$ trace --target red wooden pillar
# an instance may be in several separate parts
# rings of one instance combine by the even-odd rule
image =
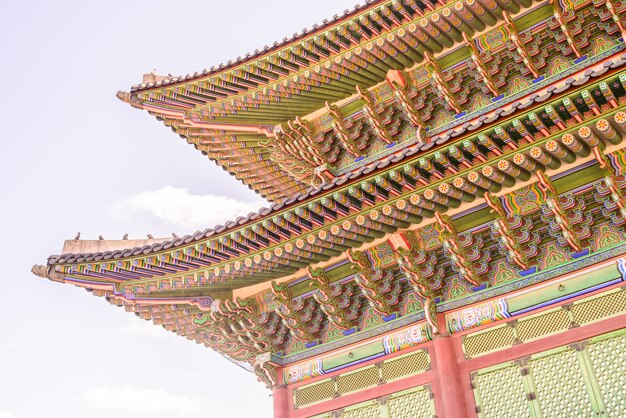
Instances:
[[[436,387],[433,388],[433,393],[437,416],[445,418],[461,418],[466,416],[467,410],[465,403],[465,392],[463,388],[463,382],[465,381],[460,374],[452,338],[449,334],[443,333],[434,337],[432,346],[435,362],[434,374],[435,372]]]
[[[277,371],[277,383],[272,389],[273,404],[274,418],[289,418],[289,389],[284,383],[282,369],[278,368]]]

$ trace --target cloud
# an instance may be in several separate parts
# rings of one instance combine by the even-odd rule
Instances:
[[[11,412],[7,411],[0,411],[0,418],[16,418],[16,415]]]
[[[203,406],[198,398],[182,395],[173,394],[162,389],[143,389],[134,387],[129,385],[118,387],[108,387],[104,386],[88,389],[80,397],[81,400],[96,409],[123,410],[127,412],[147,414],[160,413],[175,413],[183,415],[196,414],[200,412]]]
[[[136,320],[136,318],[132,318],[134,319],[122,327],[120,331],[125,334],[130,334],[153,338],[158,338],[160,339],[165,338],[174,334],[172,334],[159,325],[156,325],[150,321]]]
[[[167,186],[160,189],[142,192],[135,195],[121,198],[114,202],[110,209],[112,216],[118,219],[128,221],[140,219],[148,215],[156,218],[173,226],[183,228],[187,230],[194,229],[202,229],[220,224],[257,210],[267,202],[261,200],[254,202],[244,202],[231,198],[209,194],[205,195],[192,195],[186,189]]]
[[[0,344],[0,351],[3,351],[16,350],[20,348],[21,348],[21,344],[20,344],[16,342],[8,342],[10,343],[6,343]],[[0,413],[0,418],[4,418],[3,417]]]

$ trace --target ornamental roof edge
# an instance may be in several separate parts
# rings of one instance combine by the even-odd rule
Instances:
[[[245,225],[252,222],[257,222],[262,218],[266,219],[289,207],[296,206],[320,193],[324,195],[332,194],[332,190],[339,187],[344,187],[346,182],[357,183],[368,175],[393,165],[402,165],[407,158],[414,157],[422,148],[408,147],[401,151],[402,157],[392,155],[371,165],[371,167],[363,166],[356,170],[334,178],[327,183],[325,187],[307,190],[282,202],[272,202],[269,208],[264,207],[255,212],[220,225],[177,238],[150,245],[122,250],[90,253],[51,255],[47,261],[47,266],[59,264],[114,260],[150,254],[173,249],[219,235],[231,233]],[[615,60],[606,62],[596,68],[591,68],[586,71],[584,77],[579,79],[569,78],[563,82],[569,88],[586,83],[589,79],[603,76],[608,69],[621,67],[626,64],[626,55],[619,55]],[[470,127],[467,123],[450,135],[435,143],[437,148],[469,130],[474,130],[483,125],[493,122],[483,117]],[[542,95],[533,94],[528,98],[530,103],[541,103],[554,94],[560,93],[563,89],[547,89],[546,94]],[[521,99],[510,104],[512,109],[525,108]]]
[[[179,76],[159,76],[160,80],[145,84],[133,85],[130,90],[131,94],[137,92],[149,90],[155,88],[160,88],[194,80],[211,75],[216,75],[220,73],[234,68],[240,65],[253,61],[295,42],[304,37],[323,32],[333,26],[340,21],[350,18],[388,0],[366,0],[362,3],[357,3],[351,10],[345,9],[342,15],[336,14],[329,19],[324,19],[321,24],[314,23],[310,28],[305,28],[300,31],[295,33],[290,37],[286,37],[281,40],[254,50],[253,53],[246,53],[243,57],[239,56],[224,63],[219,64],[210,68]]]

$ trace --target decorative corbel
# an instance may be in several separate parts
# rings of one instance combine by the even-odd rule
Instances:
[[[576,233],[568,217],[559,201],[558,194],[550,180],[541,171],[537,171],[536,174],[538,181],[539,188],[544,195],[544,200],[549,211],[552,215],[556,224],[561,231],[563,237],[574,251],[578,252],[582,250],[582,245],[578,238]]]
[[[407,82],[403,72],[396,70],[390,70],[387,74],[386,80],[392,89],[395,97],[401,107],[403,112],[411,124],[417,128],[417,137],[419,142],[425,142],[425,138],[423,134],[423,123],[419,114],[415,108],[414,104],[408,96],[406,92],[407,86]]]
[[[605,0],[605,5],[611,15],[611,16],[621,33],[622,38],[625,43],[626,41],[626,28],[623,21],[621,19],[610,0]]]
[[[339,108],[335,105],[325,102],[325,106],[329,113],[332,119],[332,128],[339,141],[344,149],[357,158],[363,154],[359,149],[356,143],[351,137],[346,126]]]
[[[294,121],[288,121],[287,124],[288,129],[284,129],[285,134],[289,135],[293,140],[295,146],[299,149],[302,154],[311,160],[311,162],[319,166],[327,163],[327,161],[325,157],[311,137],[312,133],[309,122],[303,120],[299,117],[296,117]]]
[[[256,315],[254,315],[245,309],[240,309],[236,303],[230,300],[225,300],[223,305],[218,305],[218,311],[228,318],[231,322],[229,325],[232,331],[241,337],[247,337],[253,344],[255,349],[259,351],[265,351],[270,349],[270,343],[256,320]],[[247,301],[246,303],[248,308],[251,308]],[[238,328],[235,323],[240,326]]]
[[[240,311],[251,315],[258,327],[257,329],[263,333],[272,348],[278,350],[284,342],[289,332],[289,330],[284,324],[281,317],[272,311],[261,311],[254,299],[250,298],[242,299],[237,297],[234,301]]]
[[[284,323],[293,333],[296,338],[302,341],[310,342],[316,340],[315,336],[309,331],[307,325],[302,320],[299,310],[294,306],[292,294],[287,284],[285,283],[277,284],[274,280],[271,283],[271,290],[275,297],[278,303],[274,311],[282,318]],[[304,305],[302,305],[300,311]]]
[[[235,324],[223,311],[218,304],[218,310],[209,312],[205,321],[201,325],[197,321],[196,324],[203,328],[207,333],[207,341],[211,347],[222,353],[235,358],[244,359],[250,355],[259,351],[259,347],[254,345],[254,341],[250,341],[244,331],[236,328]]]
[[[371,307],[377,312],[383,315],[388,316],[394,312],[395,308],[399,301],[399,296],[401,288],[400,284],[393,280],[393,274],[389,271],[378,269],[374,269],[374,263],[367,256],[364,252],[356,250],[347,250],[346,254],[351,263],[353,263],[352,268],[359,273],[354,278]]]
[[[346,330],[353,328],[358,322],[358,317],[360,301],[360,297],[353,295],[352,291],[344,292],[342,284],[331,285],[329,278],[325,270],[321,268],[313,268],[309,266],[306,270],[311,281],[309,285],[312,287],[317,287],[317,291],[313,295],[314,299],[319,303],[322,310],[325,313],[329,320],[340,328]]]
[[[491,212],[496,218],[492,224],[492,229],[500,238],[498,242],[502,249],[509,259],[515,263],[524,270],[530,268],[529,263],[518,241],[518,237],[512,232],[507,221],[508,216],[499,197],[491,195],[489,192],[485,192],[484,197],[487,204],[491,209]]]
[[[387,144],[391,144],[393,140],[389,135],[382,123],[376,111],[374,102],[368,90],[363,91],[363,90],[358,84],[355,88],[360,99],[363,103],[363,112],[366,120],[377,136]]]
[[[422,305],[426,320],[431,328],[433,334],[439,334],[440,330],[437,315],[435,298],[439,295],[435,291],[440,290],[443,282],[439,281],[434,283],[425,275],[422,269],[422,265],[427,261],[427,257],[422,248],[421,243],[413,231],[408,231],[401,234],[394,234],[389,240],[391,246],[394,251],[399,267],[406,277],[409,284],[418,296]]]
[[[316,182],[314,174],[315,163],[309,158],[304,158],[296,147],[288,142],[284,134],[280,128],[276,128],[273,138],[268,138],[258,141],[260,145],[268,149],[270,158],[273,162],[277,164],[285,174],[298,181],[309,184]]]
[[[266,388],[270,389],[277,384],[277,368],[273,365],[266,361],[259,361],[257,358],[253,367],[254,372],[257,377],[259,381],[265,384]]]
[[[468,39],[466,33],[462,32],[463,41],[470,51],[470,56],[473,62],[476,66],[477,71],[485,85],[493,95],[497,97],[500,94],[487,69],[485,65],[482,61],[478,52],[474,44],[473,40]]]
[[[520,55],[525,66],[531,73],[535,79],[539,77],[539,74],[533,63],[531,58],[520,39],[519,34],[516,27],[514,23],[507,12],[503,11],[503,15],[505,22],[505,26],[509,32],[510,38],[516,48],[517,53]]]
[[[575,44],[574,38],[571,32],[568,28],[565,19],[562,14],[557,0],[549,0],[553,10],[553,15],[555,19],[559,24],[561,30],[565,36],[567,42],[576,56],[576,58],[581,58],[582,56],[581,52]]]
[[[432,80],[441,96],[444,100],[447,105],[457,113],[457,114],[462,112],[452,93],[448,85],[443,76],[441,69],[436,61],[429,52],[424,53],[424,57],[427,63],[429,71],[432,76]]]
[[[626,200],[623,191],[616,182],[616,178],[618,174],[603,152],[599,147],[593,147],[593,153],[601,168],[604,174],[604,182],[611,195],[611,200],[617,207],[622,218],[626,221]]]
[[[456,228],[453,223],[450,217],[436,212],[435,215],[443,247],[446,251],[449,258],[456,267],[459,273],[460,277],[469,283],[474,286],[479,286],[484,280],[480,278],[473,265],[469,259],[462,245],[460,244]]]

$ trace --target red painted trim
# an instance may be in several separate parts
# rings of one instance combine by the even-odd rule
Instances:
[[[380,362],[383,358],[377,358],[361,363],[317,377],[292,385],[288,385],[289,393],[289,410],[294,411],[295,406],[294,402],[295,390],[301,387],[342,374],[369,366]],[[428,341],[420,345],[384,356],[384,361],[403,355],[409,354],[415,351],[423,349],[428,351],[430,357],[432,349],[432,341]],[[311,408],[323,407],[325,409],[320,412],[312,413],[313,415],[329,411],[356,403],[363,402],[370,399],[351,401],[352,402],[344,405],[342,401],[340,406],[334,406],[335,400],[328,401],[312,406],[297,410],[293,413],[303,410],[308,410]],[[376,387],[365,391],[343,396],[337,399],[342,400],[346,398],[373,390],[378,390],[390,384],[394,384],[398,382],[402,382],[408,379],[416,378],[430,372],[424,372],[412,377]],[[382,395],[377,391],[378,395],[372,397],[372,399]]]
[[[431,370],[403,379],[347,395],[294,411],[294,391],[300,387],[372,365],[383,360],[378,358],[292,385],[287,387],[287,402],[289,415],[275,415],[276,418],[291,417],[297,418],[320,414],[371,400],[410,388],[430,383],[437,415],[441,417],[477,417],[475,400],[471,385],[470,372],[510,361],[523,357],[542,352],[618,330],[626,327],[626,314],[603,320],[496,352],[472,359],[466,359],[462,347],[463,336],[552,309],[624,287],[624,281],[556,304],[537,309],[516,317],[488,324],[448,336],[441,336],[420,345],[385,356],[384,361],[422,349],[428,350],[431,363]],[[543,285],[561,279],[557,278],[539,285]],[[440,323],[444,314],[440,314]]]
[[[272,390],[273,404],[273,418],[289,418],[290,412],[289,414],[290,409],[289,400],[288,401],[289,394],[288,389],[284,385],[275,386]]]
[[[464,386],[460,377],[458,359],[455,355],[454,345],[459,340],[454,340],[450,335],[442,335],[434,339],[433,355],[431,357],[433,368],[434,377],[433,384],[433,399],[438,416],[449,417],[463,417],[466,409],[465,394],[467,386]]]
[[[508,349],[489,354],[476,358],[467,360],[462,363],[460,368],[462,372],[468,372],[513,360],[522,357],[549,350],[579,341],[584,340],[624,328],[626,327],[626,313],[618,316],[568,330],[568,331],[517,345]]]
[[[346,395],[315,405],[299,409],[294,411],[291,417],[296,418],[302,418],[327,412],[364,402],[405,390],[410,388],[424,385],[430,383],[433,377],[433,371],[427,371],[422,373],[403,379],[377,386],[372,388]]]
[[[626,327],[626,313],[618,316],[569,330],[565,332],[542,338],[542,339],[520,344],[514,347],[462,362],[459,368],[461,377],[469,383],[470,381],[469,377],[471,372],[488,367],[546,351],[622,329]],[[476,417],[475,408],[476,404],[472,391],[468,389],[465,397],[467,404],[467,417]]]

